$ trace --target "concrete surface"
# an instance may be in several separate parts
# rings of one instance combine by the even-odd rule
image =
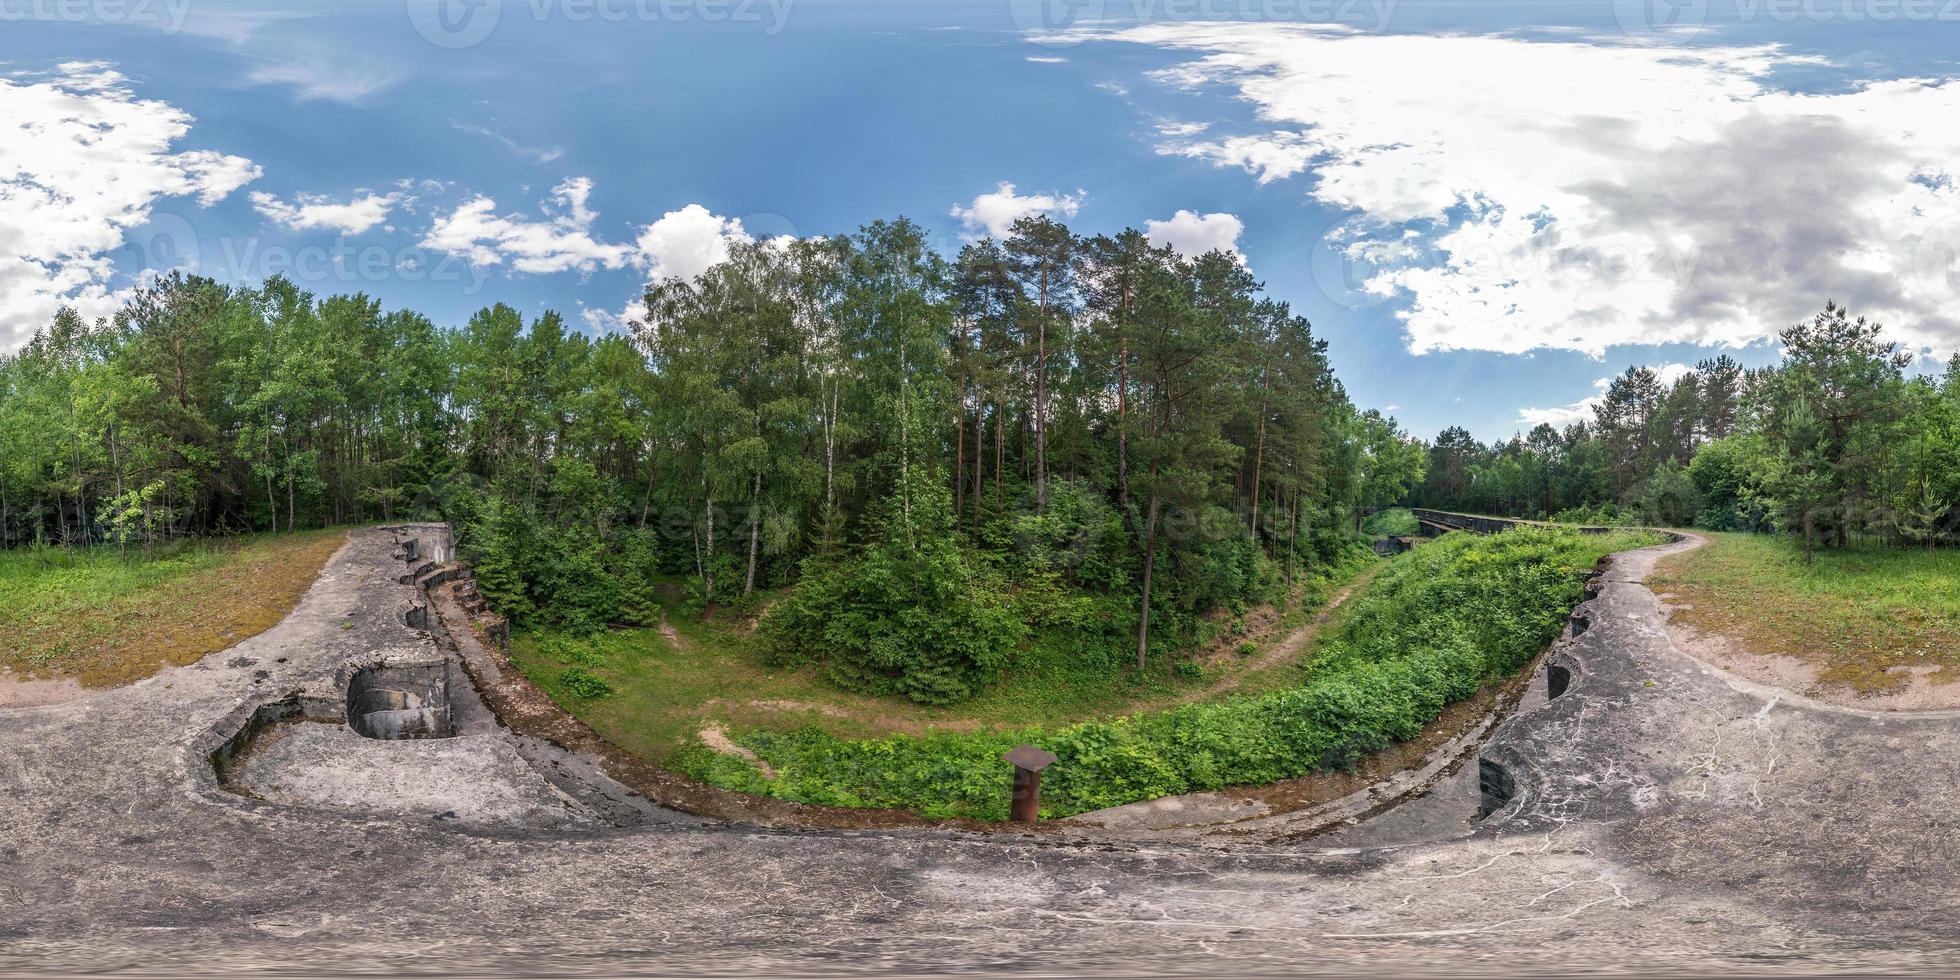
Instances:
[[[1517,789],[1492,816],[1456,839],[1386,848],[1335,848],[1265,839],[1150,842],[928,831],[811,832],[674,821],[574,820],[491,804],[543,774],[566,796],[603,791],[603,775],[544,773],[537,750],[484,733],[437,741],[376,742],[332,760],[349,774],[331,798],[250,799],[220,785],[209,759],[267,703],[290,703],[310,717],[333,709],[350,664],[441,658],[438,638],[410,625],[420,590],[400,580],[394,531],[356,531],[290,617],[272,630],[185,670],[66,704],[0,710],[0,973],[777,973],[1004,971],[1051,974],[1450,973],[1943,971],[1960,962],[1949,910],[1960,897],[1954,866],[1960,715],[1879,715],[1818,704],[1721,674],[1672,648],[1643,578],[1661,548],[1621,556],[1581,614],[1588,627],[1552,653],[1573,676],[1567,692],[1511,719],[1482,750]],[[496,818],[470,822],[402,803],[394,788],[466,762],[472,777],[444,781],[440,794]]]

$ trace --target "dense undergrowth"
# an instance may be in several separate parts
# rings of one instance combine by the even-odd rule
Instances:
[[[761,728],[735,731],[733,737],[776,770],[772,780],[748,761],[692,743],[671,758],[675,768],[715,785],[792,800],[833,805],[907,809],[932,817],[1004,818],[1012,769],[998,756],[1024,740],[1054,752],[1061,760],[1044,774],[1043,814],[1056,817],[1179,793],[1268,782],[1351,765],[1363,755],[1415,736],[1449,704],[1475,693],[1486,680],[1519,670],[1553,638],[1582,593],[1582,573],[1605,554],[1657,541],[1644,531],[1589,535],[1563,529],[1526,528],[1491,536],[1451,535],[1397,558],[1303,670],[1300,685],[1278,692],[1051,728],[847,740],[811,726],[787,732]]]

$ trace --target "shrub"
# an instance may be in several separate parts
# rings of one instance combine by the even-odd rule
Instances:
[[[950,529],[950,509],[942,490],[915,498],[909,518],[893,510],[877,540],[859,554],[833,563],[809,560],[797,590],[770,610],[761,623],[771,658],[778,663],[816,662],[831,680],[847,689],[875,693],[894,693],[923,704],[947,704],[971,697],[999,672],[1026,629],[1012,609],[1002,584],[985,574]]]
[[[578,699],[589,700],[610,696],[614,691],[612,685],[583,666],[569,666],[559,673],[558,680],[567,692]]]

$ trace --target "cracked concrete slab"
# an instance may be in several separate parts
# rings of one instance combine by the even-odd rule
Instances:
[[[252,799],[224,788],[210,757],[272,704],[331,726],[352,664],[444,662],[443,638],[427,629],[427,595],[401,575],[396,532],[357,530],[288,619],[262,635],[163,678],[57,705],[0,709],[0,972],[565,972],[999,972],[1132,974],[1643,972],[1941,970],[1956,961],[1957,928],[1941,913],[1960,897],[1954,866],[1960,714],[1872,713],[1821,705],[1724,674],[1673,648],[1643,578],[1661,548],[1620,555],[1578,615],[1587,627],[1551,653],[1569,681],[1561,695],[1521,709],[1481,749],[1480,794],[1504,783],[1492,817],[1456,840],[1344,848],[1272,839],[1173,841],[896,828],[854,832],[781,830],[719,822],[538,819],[498,807],[489,788],[549,778],[561,792],[607,794],[602,768],[556,759],[499,728],[446,740],[375,742],[336,761],[377,782],[464,761],[484,778],[451,780],[440,793],[502,815],[482,823],[432,818],[423,807],[315,799]]]

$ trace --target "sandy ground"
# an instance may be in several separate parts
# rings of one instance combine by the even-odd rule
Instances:
[[[18,678],[4,670],[0,670],[0,709],[30,707],[68,702],[83,697],[87,692],[76,680],[65,678],[46,680],[29,680]]]
[[[1821,683],[1816,668],[1799,658],[1761,653],[1747,648],[1740,639],[1728,635],[1701,631],[1680,622],[1672,613],[1689,606],[1672,604],[1673,595],[1664,592],[1657,596],[1666,619],[1666,631],[1678,650],[1752,681],[1778,687],[1821,702],[1866,710],[1910,712],[1960,709],[1960,675],[1935,665],[1894,667],[1889,672],[1909,676],[1905,684],[1895,689],[1874,693],[1860,692],[1848,686]]]

